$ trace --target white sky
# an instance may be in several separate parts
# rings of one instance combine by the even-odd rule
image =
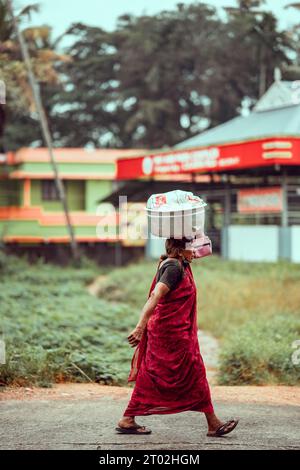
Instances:
[[[178,3],[190,4],[195,2],[188,0],[79,0],[40,0],[39,2],[34,0],[14,0],[14,5],[16,9],[31,3],[39,3],[40,7],[40,13],[34,13],[30,24],[34,25],[49,24],[53,29],[53,34],[55,38],[62,33],[74,22],[82,22],[89,25],[102,27],[109,30],[113,29],[119,16],[126,13],[131,13],[135,15],[156,13],[163,10],[174,9]],[[300,11],[292,8],[284,9],[284,6],[292,2],[292,0],[266,0],[266,8],[274,13],[279,19],[280,28],[285,29],[296,23],[300,23]],[[204,3],[210,4],[215,6],[222,12],[222,6],[236,6],[236,0],[206,0]]]

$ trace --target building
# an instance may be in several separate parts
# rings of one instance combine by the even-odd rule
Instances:
[[[122,256],[122,247],[138,247],[143,254],[145,244],[147,255],[156,257],[163,249],[161,240],[147,240],[143,237],[132,239],[124,229],[146,224],[144,207],[150,194],[179,189],[191,191],[205,199],[208,204],[206,220],[206,232],[213,241],[213,251],[228,259],[252,261],[274,261],[282,259],[300,263],[300,82],[283,82],[277,72],[275,81],[251,112],[208,130],[171,148],[158,151],[130,150],[114,150],[54,149],[60,175],[64,181],[73,225],[78,242],[91,248],[93,253],[101,246],[100,255],[105,263],[114,250],[117,263],[125,262],[126,256]],[[54,248],[66,244],[68,239],[63,212],[57,196],[46,149],[29,148],[5,155],[0,160],[0,238],[8,247],[47,248],[53,252]],[[126,196],[134,215],[124,222],[120,219],[119,196]],[[100,202],[100,208],[109,203],[110,210],[105,214],[96,212]]]
[[[174,148],[134,158],[126,158],[117,162],[117,179],[123,183],[122,192],[134,181],[144,182],[144,192],[140,189],[140,197],[146,198],[152,193],[157,193],[179,188],[193,191],[207,201],[209,209],[207,215],[206,231],[213,241],[214,251],[229,259],[253,261],[273,261],[285,259],[300,263],[300,82],[283,82],[277,74],[275,82],[247,116],[239,116],[223,124],[208,130],[181,143]],[[157,256],[155,241],[149,240],[148,253]]]
[[[11,152],[0,157],[0,240],[8,247],[18,251],[34,249],[53,251],[60,245],[65,245],[69,240],[62,206],[57,193],[52,169],[49,160],[47,148],[23,148],[15,152]],[[63,180],[72,223],[77,241],[81,244],[88,244],[92,249],[95,243],[104,246],[103,256],[113,248],[118,238],[118,213],[113,211],[104,214],[96,210],[100,200],[114,191],[116,174],[116,161],[126,156],[133,157],[136,153],[140,154],[143,150],[121,150],[113,149],[89,150],[74,148],[56,148],[54,153],[60,176]]]

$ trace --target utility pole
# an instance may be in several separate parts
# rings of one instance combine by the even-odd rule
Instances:
[[[22,56],[28,72],[29,82],[32,90],[36,108],[38,115],[44,141],[48,149],[50,161],[53,170],[54,176],[59,198],[62,204],[65,216],[66,224],[70,240],[72,255],[75,260],[79,260],[80,255],[69,213],[69,211],[65,193],[64,186],[60,177],[56,161],[54,155],[52,141],[46,116],[40,94],[39,86],[35,77],[27,45],[22,33],[19,27],[18,20],[15,16],[13,6],[12,0],[7,0],[7,6],[12,18],[14,28],[20,45]]]

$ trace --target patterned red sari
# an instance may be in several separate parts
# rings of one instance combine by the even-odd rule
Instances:
[[[210,391],[206,376],[206,371],[200,351],[197,334],[197,291],[190,265],[185,268],[184,276],[175,289],[170,291],[160,300],[148,322],[147,326],[140,341],[133,354],[128,382],[135,381],[136,383],[129,403],[124,413],[125,416],[132,416],[156,414],[167,414],[188,411],[213,412]],[[155,275],[149,293],[149,297],[156,284],[156,276]]]

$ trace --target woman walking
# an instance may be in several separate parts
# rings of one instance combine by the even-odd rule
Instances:
[[[138,425],[135,421],[135,416],[176,413],[186,411],[199,411],[205,414],[208,426],[207,435],[216,437],[230,433],[236,426],[239,420],[231,420],[224,423],[215,415],[211,399],[210,391],[206,376],[206,370],[200,352],[197,333],[197,292],[190,264],[194,258],[193,249],[187,249],[189,240],[171,238],[166,240],[166,254],[161,257],[157,272],[153,279],[150,289],[148,299],[142,310],[140,319],[136,327],[127,338],[132,347],[137,346],[132,359],[128,382],[135,381],[136,383],[130,400],[123,416],[119,421],[116,430],[121,433],[140,434],[148,434],[152,431],[145,426]]]

